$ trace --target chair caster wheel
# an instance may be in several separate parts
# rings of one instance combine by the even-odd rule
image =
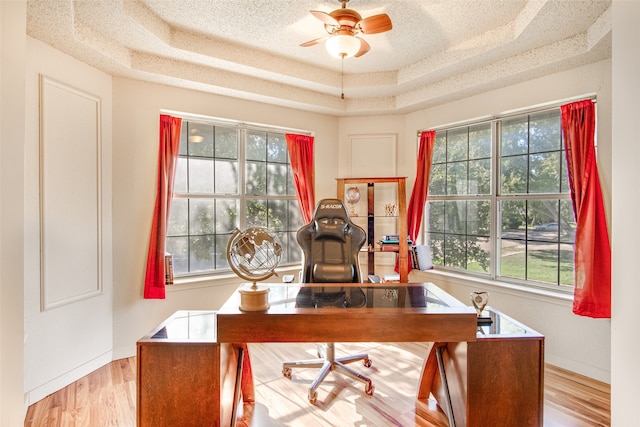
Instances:
[[[292,375],[292,369],[287,367],[285,368],[283,368],[282,371],[283,376],[290,379]]]
[[[375,388],[375,386],[371,383],[370,383],[365,386],[365,394],[370,397],[373,396]]]
[[[370,358],[365,358],[363,361],[364,366],[368,368],[370,368],[372,366],[372,362]]]
[[[309,390],[308,397],[308,399],[311,404],[315,404],[317,400],[317,391],[313,390]]]

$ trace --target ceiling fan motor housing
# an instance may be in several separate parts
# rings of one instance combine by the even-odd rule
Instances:
[[[338,22],[340,26],[340,30],[348,30],[354,33],[355,28],[358,22],[362,21],[362,18],[360,14],[354,10],[344,8],[346,9],[338,9],[331,12],[328,14],[331,16]]]

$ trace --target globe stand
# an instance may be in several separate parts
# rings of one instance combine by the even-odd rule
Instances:
[[[269,307],[268,298],[269,288],[265,287],[259,287],[255,281],[252,285],[239,290],[241,301],[239,308],[242,311],[250,312],[253,311],[266,311]]]

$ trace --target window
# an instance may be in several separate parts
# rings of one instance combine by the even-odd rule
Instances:
[[[286,129],[267,129],[235,123],[221,123],[198,120],[183,119],[179,155],[174,185],[174,190],[166,242],[167,251],[173,255],[173,265],[176,276],[230,271],[226,256],[226,246],[236,227],[242,229],[257,226],[267,227],[280,238],[284,251],[281,265],[300,262],[301,256],[296,239],[296,232],[302,225],[302,217],[295,194],[285,137]]]
[[[457,270],[513,282],[569,288],[573,286],[573,242],[575,226],[562,140],[560,108],[501,118],[471,125],[438,130],[436,134],[428,197],[425,212],[425,239],[431,247],[433,262],[438,268]]]

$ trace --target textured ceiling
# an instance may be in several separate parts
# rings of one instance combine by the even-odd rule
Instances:
[[[360,35],[371,44],[371,51],[360,58],[337,59],[330,56],[322,45],[303,48],[299,44],[326,35],[323,24],[309,14],[309,10],[331,11],[340,7],[338,0],[83,0],[28,0],[27,34],[110,74],[341,116],[352,115],[402,113],[461,98],[495,88],[608,58],[611,54],[611,30],[610,1],[545,0],[351,0],[347,6],[365,17],[381,13],[389,14],[394,28],[382,34]],[[343,84],[345,99],[339,98]]]

